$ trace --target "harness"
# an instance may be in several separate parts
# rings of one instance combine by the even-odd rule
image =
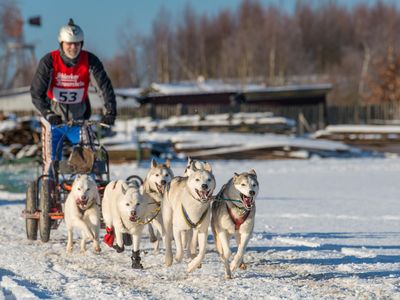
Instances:
[[[235,217],[232,211],[226,203],[227,210],[231,219],[235,225],[235,231],[237,231],[239,230],[241,225],[246,221],[251,211],[252,210],[244,210],[236,206],[236,208],[237,208],[243,211],[243,214],[238,218]]]
[[[207,214],[208,211],[210,207],[209,205],[205,211],[204,211],[199,220],[197,223],[193,223],[190,219],[187,213],[187,212],[184,207],[182,203],[181,205],[181,210],[183,214],[185,220],[188,225],[193,229],[194,229],[199,225],[201,224]]]
[[[154,209],[149,213],[155,213],[151,218],[146,221],[145,220],[147,217],[144,218],[144,221],[142,218],[138,217],[138,219],[135,223],[140,225],[144,225],[149,223],[157,217],[161,210],[161,204],[157,202],[154,202],[149,204],[155,204],[157,205],[155,209]]]
[[[251,211],[244,208],[239,207],[233,203],[242,203],[242,201],[240,200],[222,197],[223,191],[225,189],[226,185],[227,184],[223,185],[220,191],[216,196],[215,199],[218,201],[225,201],[232,202],[235,208],[239,210],[240,212],[240,217],[238,218],[234,215],[231,209],[228,205],[229,204],[225,203],[228,213],[231,219],[235,226],[235,231],[239,230],[241,225],[246,221]]]

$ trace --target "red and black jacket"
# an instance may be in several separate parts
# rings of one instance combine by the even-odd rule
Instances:
[[[57,113],[65,120],[69,120],[90,119],[91,111],[90,103],[87,92],[84,95],[83,102],[71,104],[61,103],[51,100],[49,96],[53,95],[49,91],[53,83],[52,82],[54,70],[54,59],[60,58],[66,69],[76,66],[82,65],[82,57],[88,61],[83,63],[83,65],[87,64],[89,74],[87,74],[88,78],[97,91],[104,102],[104,106],[107,114],[116,115],[116,103],[114,91],[110,80],[100,60],[93,53],[82,50],[78,57],[74,59],[67,58],[60,50],[55,50],[59,52],[54,56],[55,51],[46,54],[40,61],[37,69],[32,81],[30,92],[31,92],[32,102],[34,105],[44,117],[51,111]]]

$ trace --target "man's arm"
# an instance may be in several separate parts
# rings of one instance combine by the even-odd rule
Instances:
[[[89,64],[91,75],[91,79],[92,83],[96,89],[99,94],[100,98],[102,98],[104,102],[105,114],[115,117],[117,113],[116,103],[114,91],[112,84],[100,60],[93,54],[89,52]]]
[[[52,58],[50,53],[43,57],[40,61],[35,74],[32,81],[30,91],[32,99],[33,104],[43,116],[46,116],[51,110],[50,102],[47,99],[47,91],[49,86],[52,70]]]

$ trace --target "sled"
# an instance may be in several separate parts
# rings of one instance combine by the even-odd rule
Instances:
[[[73,147],[70,151],[69,156],[63,155],[61,160],[56,159],[51,163],[49,175],[42,175],[28,183],[26,194],[25,208],[22,213],[22,217],[24,217],[26,222],[26,232],[28,240],[37,240],[39,231],[40,240],[43,242],[48,242],[50,238],[50,233],[52,229],[57,229],[64,218],[63,206],[71,189],[75,176],[79,174],[88,174],[95,179],[101,199],[106,186],[110,181],[108,152],[100,142],[100,138],[96,134],[96,140],[88,144],[80,144]],[[69,126],[79,125],[80,126],[103,126],[105,125],[95,121],[74,121],[67,124]],[[57,147],[56,154],[68,151],[62,137]],[[39,164],[40,169],[43,169],[42,164]]]

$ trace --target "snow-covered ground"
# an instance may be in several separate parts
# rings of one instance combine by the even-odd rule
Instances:
[[[400,159],[318,159],[295,161],[211,161],[219,188],[235,172],[241,172],[253,168],[257,171],[261,188],[256,204],[257,208],[255,230],[245,257],[249,268],[235,272],[233,280],[224,280],[223,267],[214,248],[213,238],[210,234],[206,257],[201,268],[188,275],[185,271],[187,262],[167,268],[163,264],[163,251],[159,254],[153,254],[147,236],[143,237],[142,249],[144,270],[134,270],[130,268],[130,251],[119,254],[102,243],[102,252],[97,256],[89,249],[86,255],[79,255],[77,243],[73,255],[65,255],[66,235],[64,223],[51,233],[51,240],[45,244],[39,241],[27,241],[25,234],[25,221],[20,216],[24,204],[24,194],[0,191],[0,299],[35,299],[39,298],[76,299],[400,299],[400,215],[399,211],[400,187]],[[112,178],[125,178],[133,173],[144,177],[149,162],[139,168],[135,164],[111,165]],[[182,174],[185,162],[172,162],[175,174]],[[20,180],[28,180],[35,172],[18,172]],[[2,169],[1,172],[15,172],[15,169]],[[7,189],[10,180],[2,187]]]

